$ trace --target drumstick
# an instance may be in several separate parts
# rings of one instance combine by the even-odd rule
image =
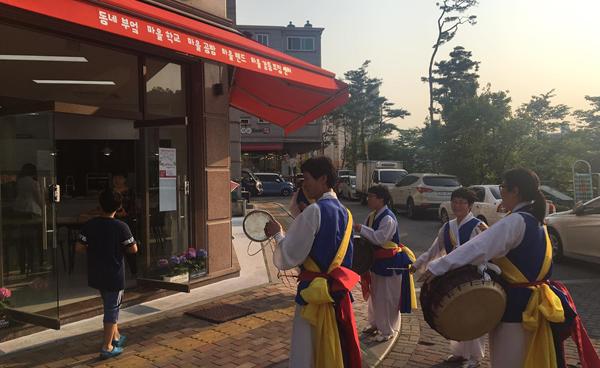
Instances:
[[[385,269],[390,270],[396,270],[407,271],[410,269],[408,268],[395,268],[389,267]]]

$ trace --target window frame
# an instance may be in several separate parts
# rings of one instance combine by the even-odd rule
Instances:
[[[311,36],[287,36],[286,39],[286,51],[290,51],[313,52],[316,51],[316,38]],[[301,42],[298,49],[290,47],[290,43],[292,39],[297,39]],[[312,48],[308,49],[309,48],[304,48],[304,41],[310,39],[312,42]]]
[[[255,33],[254,38],[255,41],[265,46],[270,47],[270,38],[268,33]],[[259,38],[262,38],[263,36],[266,40],[266,43],[264,43],[259,40]]]

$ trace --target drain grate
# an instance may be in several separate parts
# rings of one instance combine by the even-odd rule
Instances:
[[[185,314],[195,318],[202,319],[214,323],[222,323],[249,315],[255,313],[252,309],[229,304],[219,304],[215,305],[207,306],[185,312]]]

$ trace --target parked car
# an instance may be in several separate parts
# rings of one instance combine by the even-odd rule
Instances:
[[[540,188],[546,198],[552,202],[556,207],[557,211],[564,211],[568,210],[573,209],[575,203],[573,198],[561,192],[556,189],[546,185],[541,185]]]
[[[390,189],[403,177],[409,173],[401,167],[403,167],[403,163],[399,161],[357,161],[356,172],[357,182],[356,189],[361,199],[362,204],[366,204],[368,189],[374,185],[382,185],[387,187]]]
[[[390,190],[395,207],[406,209],[406,213],[409,218],[414,218],[420,212],[432,210],[437,211],[441,203],[449,200],[453,191],[461,186],[457,178],[451,175],[427,173],[416,173],[409,174],[400,179],[395,186],[391,187]]]
[[[473,206],[472,211],[473,215],[486,223],[486,224],[491,225],[495,223],[505,216],[506,211],[501,204],[502,200],[501,199],[500,190],[498,185],[476,185],[467,187],[475,192],[477,199]],[[441,202],[438,214],[441,222],[444,223],[455,217],[451,208],[450,201]]]
[[[598,245],[598,239],[600,239],[600,197],[596,197],[590,201],[576,206],[574,209],[549,215],[544,219],[548,229],[549,236],[553,246],[553,253],[555,261],[559,261],[566,257],[584,260],[589,262],[600,263],[600,248]]]
[[[257,178],[251,171],[246,169],[242,169],[242,176],[241,183],[242,189],[249,192],[254,196],[259,196],[263,194],[263,185],[260,179]]]
[[[291,195],[294,190],[294,184],[288,181],[285,181],[281,175],[276,173],[255,173],[255,175],[262,182],[263,190],[263,195],[280,195],[287,196]]]
[[[337,193],[339,197],[352,200],[359,199],[359,195],[356,190],[356,176],[345,175],[338,178]]]
[[[356,175],[354,171],[353,170],[345,169],[340,169],[342,170],[338,170],[337,175],[338,178],[342,176],[354,176]]]

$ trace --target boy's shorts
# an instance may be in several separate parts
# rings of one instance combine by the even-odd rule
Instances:
[[[99,290],[103,301],[104,314],[103,323],[117,323],[123,294],[123,290],[117,291],[105,291]]]

